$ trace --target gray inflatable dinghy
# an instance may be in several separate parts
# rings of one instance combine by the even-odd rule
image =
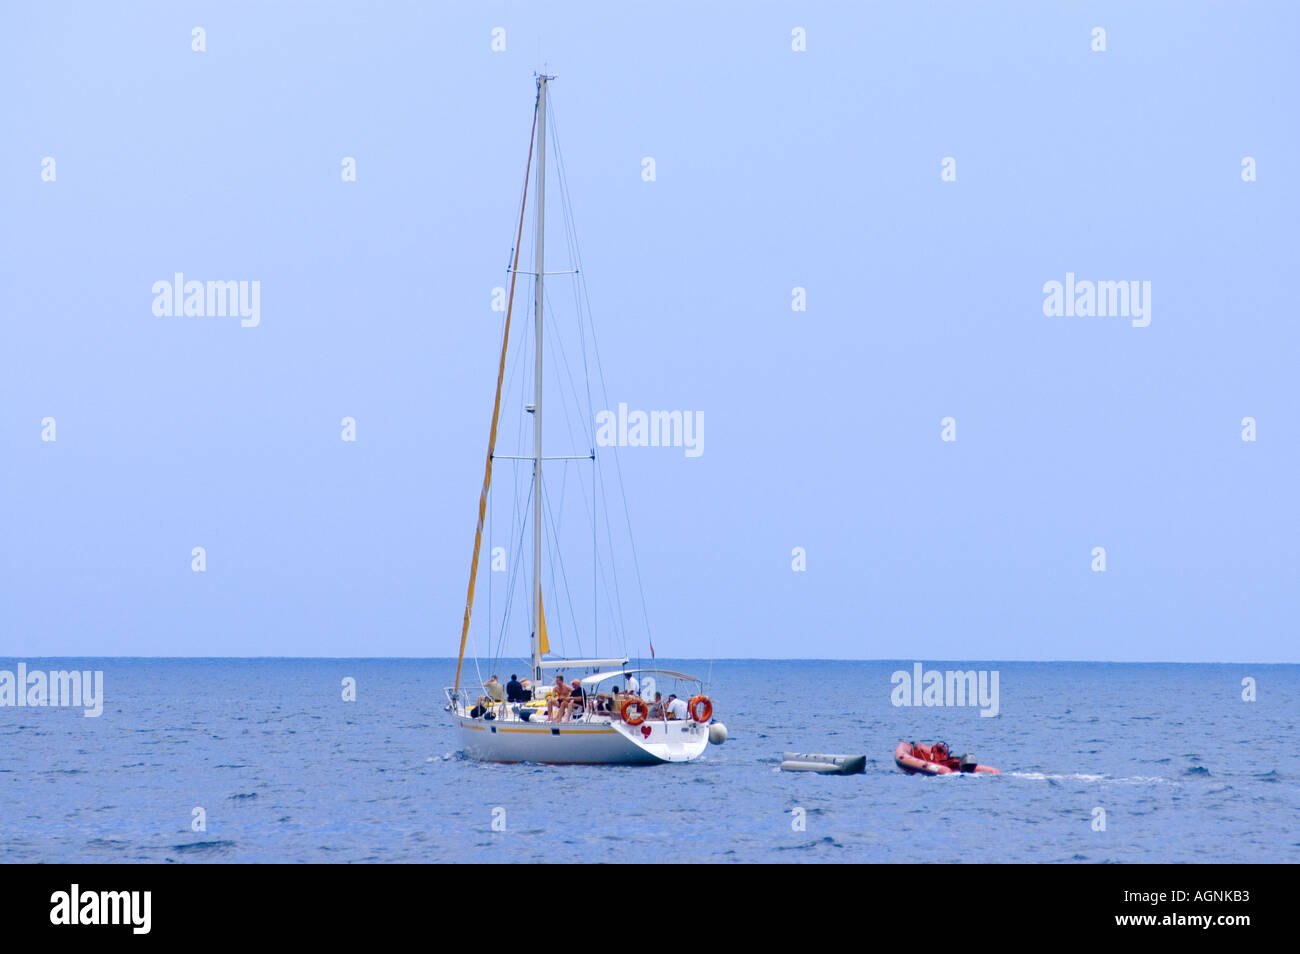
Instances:
[[[866,755],[818,754],[785,752],[780,767],[781,771],[792,772],[813,772],[821,774],[852,775],[865,773]]]

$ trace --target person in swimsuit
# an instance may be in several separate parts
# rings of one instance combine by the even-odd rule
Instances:
[[[549,721],[560,721],[567,707],[567,701],[571,691],[564,681],[562,675],[556,675],[555,684],[547,701],[547,716]]]

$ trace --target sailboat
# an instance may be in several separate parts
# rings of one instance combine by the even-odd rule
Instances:
[[[495,396],[454,685],[446,689],[447,705],[463,753],[482,761],[572,764],[647,764],[690,761],[726,739],[726,727],[713,719],[713,706],[700,679],[675,671],[630,666],[627,653],[617,657],[559,658],[551,653],[543,602],[544,464],[582,459],[584,455],[548,459],[543,454],[543,402],[545,283],[545,236],[548,85],[555,76],[536,74],[536,100],[518,224],[513,249]],[[495,679],[468,685],[464,666],[475,596],[477,573],[495,459],[531,462],[532,579],[529,612],[531,657],[527,677],[530,688],[512,678],[507,694]],[[534,291],[533,396],[524,408],[532,423],[532,457],[498,455],[496,451],[521,243],[528,205],[528,183],[535,157],[535,225]],[[670,684],[682,694],[656,699],[654,689]],[[594,478],[591,518],[596,521]],[[595,441],[588,456],[595,467]],[[554,687],[547,687],[547,674],[553,674]]]

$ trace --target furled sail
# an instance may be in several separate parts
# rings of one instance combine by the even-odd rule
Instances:
[[[492,469],[505,371],[513,302],[527,201],[528,180],[533,154],[533,144],[537,122],[537,113],[535,109],[533,130],[530,134],[530,145],[524,180],[524,189],[513,259],[507,308],[502,341],[498,374],[485,468],[485,474],[480,497],[466,604],[463,621],[454,691],[458,692],[473,605],[482,534],[492,473]],[[545,626],[543,621],[540,632],[545,652]]]

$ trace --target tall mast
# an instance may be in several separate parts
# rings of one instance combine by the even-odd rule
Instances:
[[[537,111],[538,132],[537,137],[536,219],[537,223],[535,269],[535,384],[534,407],[534,468],[533,625],[532,654],[533,678],[538,686],[542,678],[540,640],[542,622],[542,527],[543,521],[542,498],[542,413],[543,379],[544,233],[546,131],[546,98],[548,75],[542,74],[537,77],[538,94]]]

